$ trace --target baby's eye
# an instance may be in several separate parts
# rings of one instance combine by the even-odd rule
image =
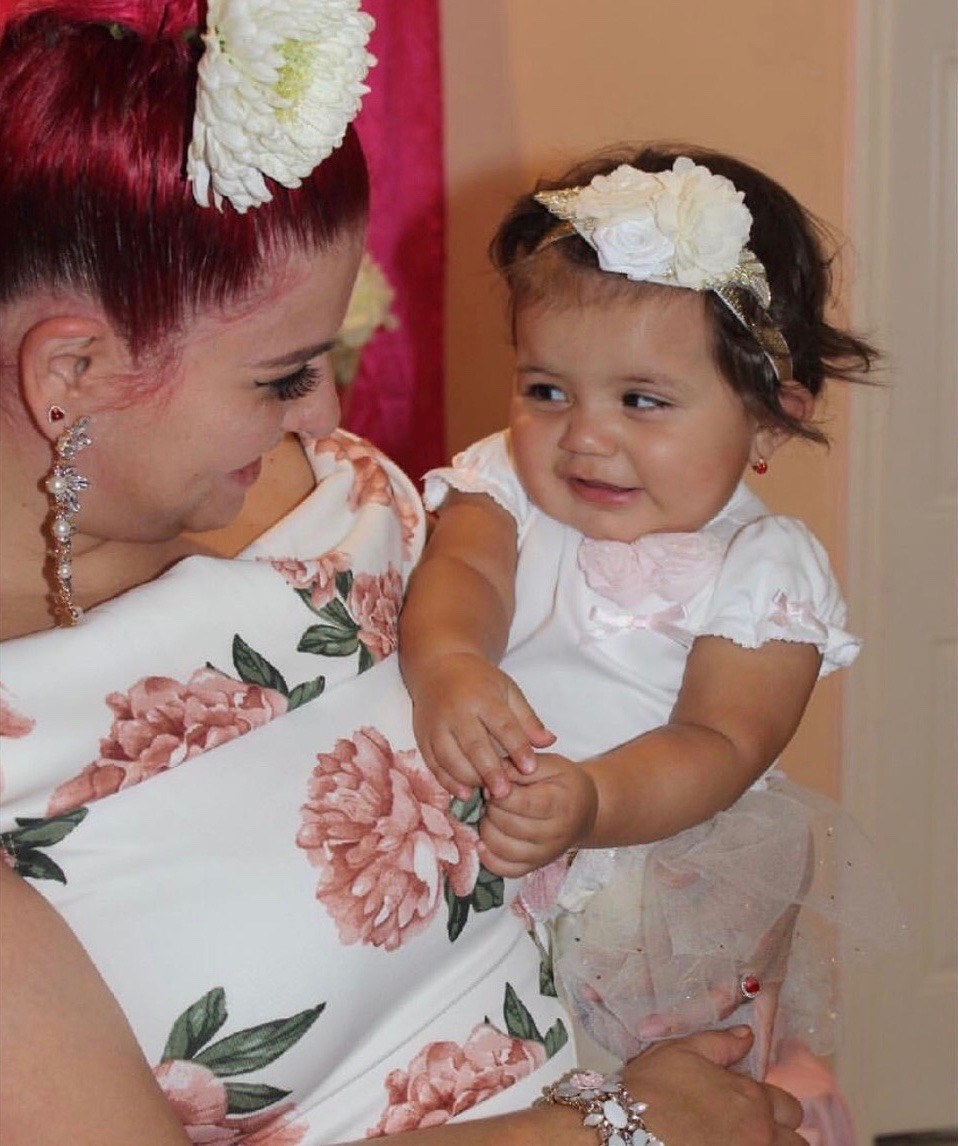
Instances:
[[[647,394],[639,392],[629,392],[624,395],[622,400],[623,404],[626,408],[639,410],[653,410],[665,408],[670,404],[662,400]]]
[[[549,383],[538,382],[528,384],[523,391],[524,396],[537,402],[546,403],[558,403],[566,401],[567,397],[564,391],[559,387]]]
[[[291,374],[263,383],[257,383],[258,386],[266,386],[282,401],[289,401],[304,397],[313,391],[323,381],[323,373],[315,364],[307,363]]]

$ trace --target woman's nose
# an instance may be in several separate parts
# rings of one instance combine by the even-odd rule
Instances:
[[[340,402],[334,382],[330,379],[326,379],[311,393],[290,402],[288,411],[284,417],[284,429],[288,432],[298,433],[310,437],[321,438],[326,436],[339,425],[341,414]]]
[[[601,411],[593,410],[581,405],[575,405],[568,413],[563,432],[559,443],[561,448],[573,453],[608,455],[614,450],[613,436],[602,415]]]

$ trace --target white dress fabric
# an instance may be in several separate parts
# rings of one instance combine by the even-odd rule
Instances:
[[[48,898],[81,940],[123,1009],[159,1081],[194,1142],[318,1146],[526,1106],[545,1084],[571,1065],[571,1047],[557,999],[540,991],[538,953],[512,906],[518,887],[481,870],[476,853],[476,808],[449,801],[415,751],[410,708],[393,653],[403,585],[423,545],[423,510],[411,482],[378,452],[349,434],[304,444],[318,480],[315,492],[236,560],[190,557],[157,580],[89,612],[79,627],[11,640],[2,647],[2,858]]]
[[[551,943],[557,982],[573,1014],[597,1043],[624,1060],[649,1042],[639,1031],[649,1015],[672,1014],[681,1030],[720,1025],[710,987],[735,987],[744,973],[759,969],[766,984],[784,980],[775,1040],[796,1035],[821,1054],[835,1045],[833,966],[837,958],[879,946],[902,926],[867,842],[832,800],[801,788],[773,769],[725,813],[670,839],[635,847],[584,850],[527,877],[522,897],[546,954]],[[813,644],[822,655],[822,675],[852,662],[860,642],[845,629],[846,607],[823,548],[800,521],[774,515],[742,484],[715,518],[696,533],[648,535],[631,544],[596,541],[548,517],[530,503],[512,466],[507,432],[482,440],[425,478],[425,507],[437,510],[449,490],[489,495],[516,519],[518,544],[515,615],[502,665],[558,740],[550,750],[581,761],[666,723],[677,698],[691,645],[698,636],[719,636],[754,649],[773,639]],[[766,934],[792,908],[800,909],[788,964],[762,953]],[[728,1023],[747,1020],[748,1008],[729,1017]]]

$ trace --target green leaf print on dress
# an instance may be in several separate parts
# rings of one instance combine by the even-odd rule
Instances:
[[[325,676],[320,676],[306,681],[290,689],[282,673],[261,654],[251,647],[239,634],[235,634],[232,643],[232,655],[234,667],[241,681],[276,692],[287,699],[287,710],[291,711],[321,695],[325,687]]]
[[[307,1033],[324,1009],[324,1003],[288,1017],[250,1026],[212,1042],[228,1020],[225,991],[217,986],[188,1007],[174,1023],[154,1075],[194,1141],[214,1140],[203,1135],[215,1130],[235,1131],[237,1135],[275,1125],[283,1130],[283,1141],[298,1142],[305,1131],[292,1120],[293,1104],[278,1105],[291,1091],[261,1082],[222,1080],[260,1070],[279,1059]]]
[[[89,811],[85,806],[63,814],[44,819],[23,817],[15,819],[18,827],[0,834],[0,845],[3,860],[23,877],[38,880],[45,879],[67,884],[67,879],[61,867],[40,849],[48,849],[56,845],[74,830],[85,818]]]
[[[470,911],[482,912],[502,906],[504,901],[504,879],[480,866],[476,881],[468,893],[464,895],[457,894],[449,880],[445,881],[445,899],[448,911],[447,930],[450,941],[455,941],[465,927]],[[449,804],[449,814],[461,823],[476,829],[484,811],[484,801],[480,792],[477,788],[467,802],[454,797]]]
[[[358,674],[362,673],[396,650],[398,642],[398,619],[403,593],[400,571],[390,564],[382,575],[340,568],[341,560],[336,565],[316,572],[316,580],[305,584],[293,582],[297,594],[307,607],[320,618],[320,622],[305,629],[296,651],[331,657],[347,657],[358,653]]]

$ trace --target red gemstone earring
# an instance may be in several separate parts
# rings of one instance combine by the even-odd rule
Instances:
[[[763,475],[767,473],[769,467],[767,461],[760,455],[757,460],[752,465],[753,471],[758,475]]]
[[[65,411],[57,405],[51,405],[48,409],[48,420],[52,425],[63,421],[66,416]]]

